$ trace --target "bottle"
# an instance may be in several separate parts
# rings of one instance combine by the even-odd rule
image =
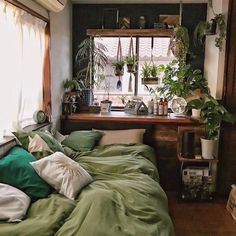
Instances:
[[[154,104],[153,100],[152,98],[149,102],[148,100],[148,112],[149,114],[153,114]]]
[[[164,106],[163,111],[164,109],[163,113],[166,117],[168,114],[168,102],[166,98],[164,100],[164,104],[163,104]]]
[[[158,103],[156,99],[154,101],[153,109],[153,113],[154,115],[158,115]]]
[[[145,16],[140,16],[139,19],[139,28],[141,29],[145,29],[146,27],[146,20]]]
[[[159,103],[158,110],[158,115],[162,116],[164,113],[164,105],[163,98],[161,98]]]

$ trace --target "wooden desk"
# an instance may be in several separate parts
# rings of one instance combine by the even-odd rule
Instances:
[[[177,157],[178,131],[178,127],[191,127],[198,126],[198,124],[187,117],[177,117],[172,114],[167,117],[163,116],[156,116],[152,115],[140,116],[127,114],[123,112],[112,112],[106,115],[102,114],[95,114],[83,113],[66,116],[62,116],[61,121],[61,130],[63,134],[68,134],[73,131],[78,130],[88,130],[93,128],[98,129],[110,130],[115,129],[128,129],[143,128],[147,130],[144,136],[144,142],[154,148],[156,152],[157,164],[161,180],[161,184],[165,190],[173,191],[177,191],[179,187],[179,165]]]

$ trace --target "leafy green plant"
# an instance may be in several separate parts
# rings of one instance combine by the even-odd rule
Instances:
[[[145,62],[142,67],[141,74],[142,78],[150,78],[151,76],[151,67],[150,63]]]
[[[186,56],[188,52],[189,48],[189,38],[188,29],[180,25],[177,25],[174,30],[174,34],[170,42],[169,48],[181,64],[185,64],[186,60]]]
[[[124,58],[124,62],[128,65],[133,65],[134,66],[138,64],[137,56],[127,56]]]
[[[151,76],[155,78],[159,76],[161,72],[163,72],[165,67],[164,66],[163,64],[158,65],[153,63],[152,63],[150,67],[150,72]]]
[[[77,80],[81,89],[86,88],[90,88],[91,84],[93,84],[93,78],[91,82],[90,80],[90,76],[103,70],[108,63],[108,59],[106,55],[107,49],[102,43],[89,39],[91,38],[86,38],[79,44],[75,59],[75,69]],[[99,77],[99,74],[96,75]]]
[[[215,139],[217,138],[219,133],[220,127],[222,121],[233,123],[236,121],[236,117],[232,114],[226,110],[226,108],[222,105],[215,99],[213,97],[209,96],[202,107],[201,116],[203,119],[205,131],[205,138],[211,140],[211,139]]]
[[[188,101],[187,105],[187,109],[202,109],[204,105],[204,99],[200,98],[195,98],[193,99],[189,101]]]
[[[64,81],[64,86],[63,84],[64,89],[70,91],[74,90],[78,90],[80,86],[77,80],[75,79],[68,79]]]
[[[112,62],[112,66],[115,68],[120,69],[120,70],[123,69],[124,65],[125,65],[125,61],[123,59],[116,61]]]
[[[178,60],[173,60],[172,62],[165,66],[164,73],[162,80],[162,87],[158,88],[158,90],[160,94],[167,98],[169,100],[170,100],[175,96],[187,98],[188,97],[194,95],[194,91],[197,89],[200,90],[200,93],[209,95],[209,90],[207,80],[202,74],[201,70],[197,69],[193,69],[188,63],[188,65],[180,63]]]
[[[195,42],[198,41],[202,44],[204,43],[205,37],[207,35],[211,34],[215,34],[214,30],[212,30],[212,26],[214,26],[214,28],[218,29],[218,36],[216,36],[215,41],[215,46],[219,48],[220,52],[222,49],[224,40],[226,39],[226,26],[225,19],[224,15],[220,14],[213,14],[216,16],[209,21],[200,21],[195,28],[194,32],[194,36]]]

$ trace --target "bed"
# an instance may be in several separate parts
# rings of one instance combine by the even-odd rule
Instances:
[[[47,236],[51,235],[60,236],[129,236],[133,235],[138,236],[148,235],[163,236],[174,236],[174,229],[168,211],[167,197],[160,185],[155,160],[154,150],[149,146],[142,144],[111,144],[98,146],[90,151],[76,152],[69,149],[65,149],[66,155],[79,164],[92,176],[93,181],[81,190],[75,200],[69,199],[53,191],[48,197],[40,199],[32,203],[28,210],[25,219],[18,223],[7,223],[0,220],[0,236]]]

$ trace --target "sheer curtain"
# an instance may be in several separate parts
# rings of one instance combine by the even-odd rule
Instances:
[[[45,41],[45,31],[46,23],[43,21],[20,9],[2,0],[0,0],[0,82],[0,107],[1,111],[0,118],[0,134],[4,133],[8,134],[13,130],[18,130],[29,124],[33,123],[32,116],[35,110],[42,108],[43,90],[43,68]]]

